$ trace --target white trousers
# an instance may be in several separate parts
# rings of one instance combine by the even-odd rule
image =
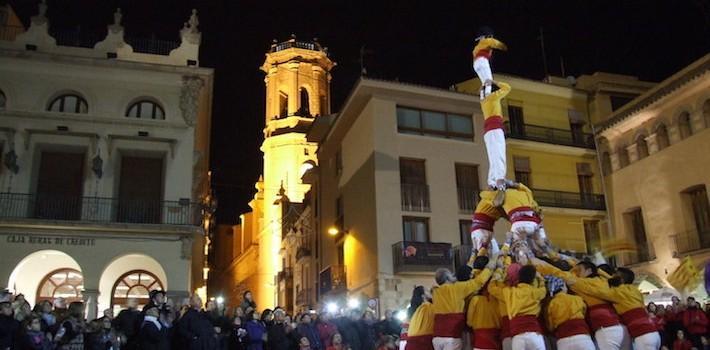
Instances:
[[[599,350],[614,350],[627,349],[621,345],[625,344],[624,343],[624,329],[620,324],[615,326],[601,328],[595,332],[595,339]]]
[[[493,79],[489,61],[487,58],[478,56],[473,63],[473,68],[482,83],[482,87],[479,98],[482,100],[490,94],[492,89],[491,85],[485,85],[486,81],[489,81]]]
[[[527,332],[516,335],[512,339],[512,350],[546,350],[544,339],[542,335],[538,333],[534,332]]]
[[[585,334],[580,334],[572,336],[563,338],[557,340],[557,350],[595,350],[596,347],[590,336]]]
[[[399,350],[405,350],[406,348],[407,341],[405,340],[400,340],[399,345]]]
[[[651,333],[647,333],[643,335],[637,337],[633,339],[633,350],[658,350],[661,345],[661,341],[660,336],[658,332],[653,332]]]
[[[461,350],[463,346],[462,340],[460,338],[442,337],[434,337],[432,341],[433,346],[434,350]]]
[[[504,131],[501,129],[495,129],[485,132],[484,137],[484,141],[489,162],[489,168],[487,180],[488,185],[492,187],[496,186],[496,180],[505,179],[506,173],[506,147]]]
[[[502,350],[512,350],[512,339],[511,337],[507,337],[502,340]]]
[[[490,238],[489,252],[496,253],[496,255],[499,251],[499,246],[497,242],[493,236],[493,232],[487,230],[481,229],[477,229],[471,232],[471,238],[474,251],[479,251]]]

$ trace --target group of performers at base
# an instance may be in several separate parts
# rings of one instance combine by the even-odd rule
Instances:
[[[623,349],[658,350],[661,345],[660,336],[646,310],[641,292],[633,285],[634,273],[625,267],[610,271],[608,265],[604,266],[605,272],[589,261],[579,262],[568,272],[538,258],[530,258],[527,264],[511,263],[509,258],[492,252],[489,256],[475,257],[471,279],[457,280],[449,269],[437,269],[435,279],[437,286],[432,288],[431,299],[418,304],[410,319],[405,350],[459,350],[463,348],[463,332],[470,332],[471,348],[483,350],[544,350],[549,348],[552,340],[556,340],[556,348],[562,350],[616,350]],[[421,286],[419,299],[428,297]]]

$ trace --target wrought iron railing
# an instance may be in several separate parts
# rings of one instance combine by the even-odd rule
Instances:
[[[430,212],[430,202],[428,185],[423,184],[401,184],[401,203],[403,212],[404,211]]]
[[[557,191],[551,190],[533,189],[535,199],[539,205],[545,206],[567,208],[587,209],[592,210],[605,210],[605,204],[604,195],[600,194],[595,194],[572,192]]]
[[[473,213],[480,199],[479,195],[480,189],[471,187],[471,188],[458,187],[457,192],[459,211],[464,214]]]
[[[102,222],[136,223],[151,224],[192,225],[201,225],[201,217],[202,205],[188,200],[172,201],[162,201],[136,200],[120,198],[90,197],[50,194],[42,194],[0,193],[0,218],[11,219],[36,219]]]
[[[125,40],[133,49],[134,52],[162,55],[169,55],[171,51],[179,47],[180,43],[176,41],[162,40],[157,39],[153,38],[136,38],[126,37]]]
[[[461,266],[465,264],[469,261],[472,251],[472,245],[461,245],[453,247],[453,264],[455,268]]]
[[[17,35],[18,35],[25,32],[25,28],[22,26],[17,26],[3,25],[5,26],[0,26],[0,40],[3,41],[14,41]]]
[[[347,282],[346,267],[342,265],[331,265],[319,273],[319,291],[321,296],[331,293],[337,293],[347,291]]]
[[[694,229],[672,235],[669,237],[674,241],[676,255],[694,252],[695,251],[705,249],[710,249],[710,229],[702,230]]]
[[[505,122],[505,128],[506,136],[511,138],[535,141],[569,146],[586,148],[591,149],[595,149],[595,142],[592,134],[588,133],[581,133],[577,134],[570,130],[546,127],[528,124],[518,125],[511,125],[510,122]]]
[[[56,40],[56,44],[60,46],[78,47],[89,48],[93,48],[95,44],[104,39],[104,37],[94,32],[89,32],[78,30],[72,31],[53,31],[49,33]]]
[[[305,42],[293,40],[283,42],[271,45],[271,52],[276,52],[292,48],[297,48],[316,51],[322,51],[322,50],[319,44],[312,42]]]
[[[409,241],[401,241],[392,245],[393,263],[394,273],[407,272],[432,272],[439,268],[451,268],[453,263],[452,254],[452,245],[448,243],[417,242]]]

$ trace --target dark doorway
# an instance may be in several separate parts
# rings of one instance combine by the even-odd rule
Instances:
[[[135,157],[126,156],[121,158],[121,165],[119,191],[117,220],[120,222],[143,223],[160,223],[162,203],[163,183],[163,159],[159,158]]]
[[[83,190],[84,153],[54,152],[42,152],[37,182],[35,213],[36,218],[60,220],[79,220],[81,216],[81,201]]]

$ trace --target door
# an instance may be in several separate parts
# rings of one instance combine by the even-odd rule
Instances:
[[[35,218],[61,220],[79,220],[81,216],[81,200],[83,189],[84,159],[85,153],[53,152],[42,152],[37,182],[34,214]]]
[[[159,158],[135,157],[122,157],[121,164],[118,205],[118,222],[144,223],[160,223],[162,203],[163,179],[163,160]]]

